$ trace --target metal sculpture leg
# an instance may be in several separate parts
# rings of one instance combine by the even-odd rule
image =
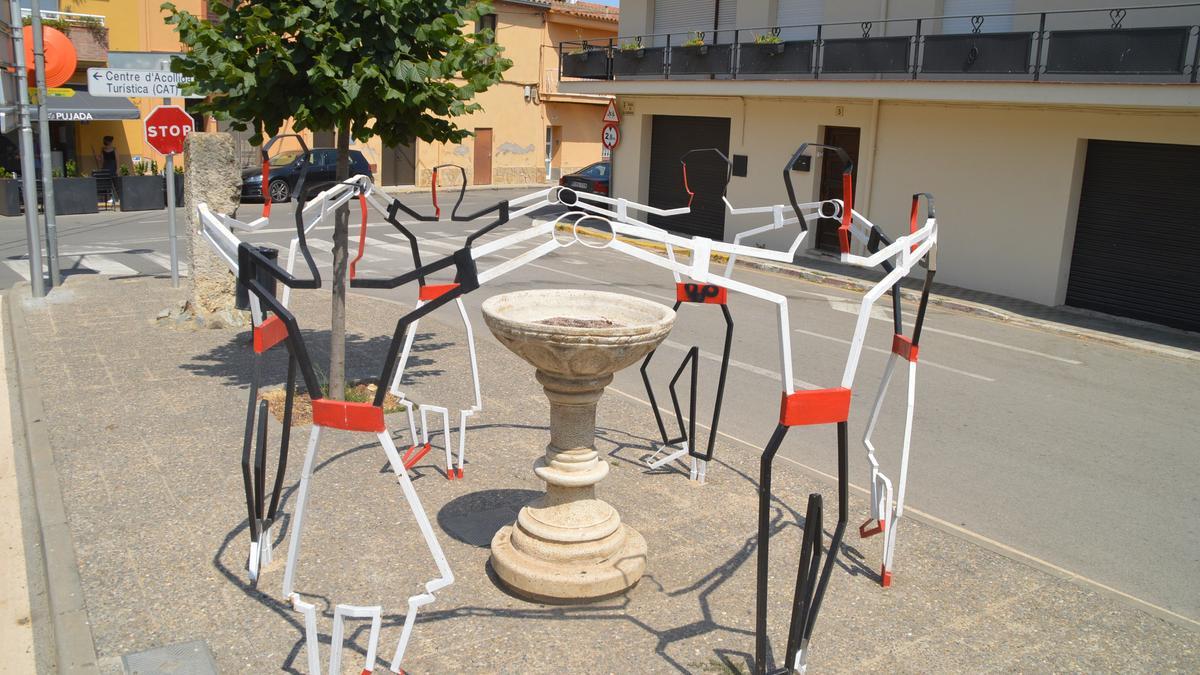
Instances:
[[[242,471],[251,540],[247,568],[251,582],[256,581],[261,569],[272,562],[272,528],[277,516],[288,456],[296,377],[296,362],[290,353],[286,388],[284,417],[275,477],[268,502],[266,487],[266,452],[269,410],[266,401],[259,401],[258,397],[264,353],[256,352],[247,409],[247,417],[242,456]]]
[[[879,464],[874,455],[875,449],[871,439],[896,363],[903,356],[894,352],[889,360],[863,440],[868,452],[868,459],[872,467],[872,517],[859,528],[861,537],[865,538],[878,534],[883,534],[880,580],[883,587],[888,588],[891,584],[898,521],[902,517],[911,444],[916,387],[916,360],[909,361],[905,422],[901,451],[899,480],[896,489],[896,500],[892,499],[892,482],[879,470]]]
[[[676,312],[683,302],[690,302],[720,305],[726,324],[726,330],[718,383],[706,450],[700,451],[697,446],[696,421],[698,386],[698,366],[699,346],[693,346],[685,356],[669,383],[669,390],[679,430],[678,436],[672,438],[667,435],[665,424],[657,403],[647,369],[656,350],[649,353],[643,361],[640,371],[661,438],[659,449],[645,461],[649,469],[657,469],[686,455],[691,457],[689,478],[702,484],[706,481],[707,466],[712,457],[716,441],[732,343],[733,321],[727,306],[727,289],[713,285],[690,284],[678,283],[677,288],[677,301],[673,308]],[[689,421],[686,430],[675,385],[689,364],[691,368],[690,379]]]
[[[433,602],[435,592],[454,583],[454,575],[436,538],[429,520],[389,434],[385,432],[378,435],[379,440],[387,456],[422,535],[438,569],[439,576],[425,584],[425,593],[413,596],[408,599],[408,608],[402,633],[392,660],[391,667],[393,671],[400,672],[400,664],[412,633],[418,609],[423,606]]]
[[[810,494],[806,516],[805,529],[793,598],[786,660],[787,668],[803,673],[809,644],[817,616],[836,561],[848,519],[848,417],[850,398],[850,389],[832,389],[801,391],[784,397],[779,424],[764,450],[760,462],[755,651],[755,673],[761,675],[767,673],[767,626],[770,556],[771,485],[773,461],[790,426],[836,423],[838,451],[838,520],[826,555],[821,566],[822,504],[820,494]]]

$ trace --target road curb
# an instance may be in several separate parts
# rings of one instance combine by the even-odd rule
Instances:
[[[1066,324],[1050,320],[1033,318],[984,304],[930,292],[929,302],[947,310],[970,314],[1002,322],[1051,332],[1073,338],[1127,348],[1169,357],[1200,361],[1200,352],[1160,344]],[[861,293],[869,291],[875,283],[849,276],[801,267],[754,260],[736,259],[736,267],[775,274]],[[663,254],[666,245],[622,236],[620,241]],[[579,229],[579,233],[590,238],[607,239],[612,235],[585,227]],[[906,301],[917,302],[921,296],[918,291],[901,288],[901,295]],[[710,258],[714,263],[725,264],[729,258],[725,254],[713,253]],[[560,224],[558,230],[572,230],[572,225]],[[690,258],[690,251],[683,251],[676,255]]]
[[[57,672],[62,673],[99,674],[92,630],[86,612],[78,564],[45,422],[45,413],[32,356],[32,339],[29,334],[22,305],[27,296],[28,283],[19,283],[7,291],[8,317],[14,357],[12,366],[17,378],[20,416],[14,416],[14,436],[23,438],[29,464],[40,538]]]

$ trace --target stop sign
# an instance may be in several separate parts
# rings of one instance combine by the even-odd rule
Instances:
[[[153,109],[145,119],[145,135],[147,143],[161,154],[182,153],[184,140],[188,134],[194,130],[194,123],[192,118],[182,107],[169,105],[160,105]]]

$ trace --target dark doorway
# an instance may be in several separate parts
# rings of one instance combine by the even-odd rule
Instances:
[[[492,183],[492,128],[477,128],[475,132],[473,167],[474,178],[473,185],[488,185]]]
[[[336,147],[336,137],[334,131],[315,131],[313,134],[313,148],[332,148]]]
[[[843,199],[843,168],[835,153],[824,152],[821,161],[821,171],[819,193],[819,200]],[[852,183],[853,189],[857,190],[857,171],[859,160],[860,129],[849,127],[826,127],[823,139],[824,144],[842,148],[848,153],[856,168]],[[834,253],[841,253],[837,230],[841,223],[838,219],[822,218],[818,221],[816,243],[817,249]]]
[[[652,122],[648,201],[650,205],[661,208],[687,207],[689,196],[684,184],[681,157],[692,149],[716,148],[728,156],[729,151],[730,118],[654,115]],[[724,236],[725,207],[722,199],[728,166],[714,153],[701,153],[689,157],[687,167],[687,184],[693,194],[691,213],[675,216],[649,216],[649,223],[679,233],[702,236],[721,241]]]
[[[1194,258],[1200,246],[1200,230],[1195,221],[1200,208],[1200,146],[1193,146],[1090,140],[1087,149],[1066,298],[1067,305],[1148,321],[1192,331],[1200,331],[1200,267]]]
[[[389,147],[384,147],[380,171],[380,180],[382,185],[415,185],[415,141],[407,144]]]

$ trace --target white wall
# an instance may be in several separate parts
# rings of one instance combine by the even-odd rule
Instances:
[[[984,106],[883,102],[876,105],[870,102],[722,97],[621,97],[634,103],[634,113],[622,122],[623,139],[615,157],[614,190],[617,195],[647,200],[650,114],[719,116],[731,118],[730,152],[749,155],[748,177],[732,180],[728,196],[736,207],[786,201],[781,172],[789,156],[802,141],[819,142],[824,125],[862,128],[855,206],[888,232],[895,233],[905,229],[912,192],[931,192],[935,195],[941,233],[938,281],[1047,304],[1061,304],[1065,296],[1084,148],[1087,138],[1200,145],[1200,114],[1188,112]],[[819,163],[814,162],[814,172],[793,174],[799,199],[815,199]],[[765,220],[727,217],[726,237]],[[780,245],[787,237],[775,237],[771,243]]]

